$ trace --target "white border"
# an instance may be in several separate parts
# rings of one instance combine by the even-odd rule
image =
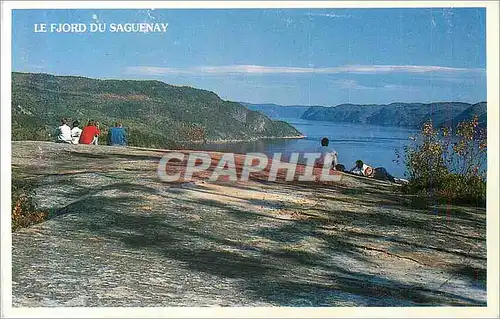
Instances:
[[[338,1],[270,1],[266,2],[254,1],[232,2],[220,1],[206,2],[202,1],[168,2],[144,1],[125,2],[105,1],[98,2],[84,1],[79,2],[61,1],[2,2],[1,102],[1,187],[2,191],[1,198],[1,245],[2,249],[1,270],[2,287],[1,300],[1,317],[43,318],[66,318],[71,316],[76,318],[131,317],[144,317],[207,318],[222,317],[226,318],[271,317],[288,318],[361,317],[372,318],[379,317],[394,318],[399,317],[418,318],[422,317],[483,318],[499,317],[499,278],[498,274],[499,264],[499,215],[498,202],[499,186],[499,85],[499,1],[366,1],[360,2]],[[487,91],[488,113],[488,179],[487,202],[487,279],[488,307],[420,307],[406,308],[402,307],[384,308],[371,307],[335,308],[262,308],[258,307],[246,308],[78,308],[11,308],[11,259],[10,202],[11,154],[10,141],[11,127],[10,123],[11,51],[11,9],[81,9],[85,8],[106,9],[170,8],[174,9],[245,8],[388,8],[390,7],[406,8],[455,7],[487,7]]]
[[[10,105],[11,97],[11,9],[6,7],[4,3],[1,3],[1,80],[1,99],[0,134],[1,176],[1,191],[0,198],[1,209],[0,217],[1,239],[1,292],[0,309],[2,318],[9,309],[10,310],[12,303],[11,249],[12,245],[11,226],[11,191],[11,109]]]
[[[499,69],[499,40],[500,36],[499,23],[499,15],[500,5],[497,1],[494,5],[487,7],[486,24],[487,46],[486,45],[487,57],[487,124],[488,128],[487,135],[488,150],[487,157],[487,269],[487,296],[488,308],[492,308],[494,317],[499,317],[499,250],[499,189],[499,177],[500,173],[499,168],[499,122],[500,118],[499,113]]]
[[[495,2],[494,0],[484,1],[406,1],[305,1],[300,1],[125,1],[119,3],[115,1],[10,1],[5,3],[12,3],[11,8],[20,9],[82,9],[86,8],[97,9],[158,9],[162,8],[181,9],[202,9],[221,8],[225,9],[272,8],[300,8],[304,9],[311,8],[405,8],[414,7],[427,8],[474,7],[484,7]]]

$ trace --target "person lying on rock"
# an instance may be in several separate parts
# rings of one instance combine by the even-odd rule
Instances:
[[[373,168],[372,167],[367,165],[361,160],[357,160],[354,167],[350,170],[350,172],[357,175],[369,177],[373,172]]]
[[[388,180],[392,182],[395,182],[395,178],[391,175],[389,174],[385,168],[381,167],[379,167],[374,169],[370,166],[365,164],[362,160],[357,160],[355,166],[351,169],[350,173],[358,175],[373,178],[380,180]]]

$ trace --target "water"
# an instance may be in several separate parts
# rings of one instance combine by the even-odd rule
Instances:
[[[303,139],[284,139],[262,140],[251,142],[244,142],[221,144],[208,144],[201,146],[193,146],[193,148],[214,151],[241,153],[260,152],[269,155],[278,152],[283,153],[283,159],[287,158],[286,154],[294,152],[315,152],[320,145],[320,140],[324,137],[329,138],[331,147],[337,150],[339,163],[345,165],[348,170],[354,166],[356,160],[360,159],[374,167],[385,167],[389,173],[397,177],[404,177],[405,166],[393,162],[396,158],[395,150],[398,149],[403,155],[403,147],[409,143],[409,137],[417,133],[417,131],[398,127],[366,125],[305,120],[294,118],[280,118],[293,126],[307,137]]]

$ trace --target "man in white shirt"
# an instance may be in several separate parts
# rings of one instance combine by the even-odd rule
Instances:
[[[73,127],[71,130],[72,144],[78,144],[82,130],[82,129],[79,128],[79,123],[76,119],[73,123]]]
[[[72,141],[71,128],[67,125],[67,121],[68,122],[66,118],[61,119],[61,125],[58,127],[57,132],[57,137],[56,142],[61,143],[72,143]]]
[[[334,170],[338,162],[338,154],[335,150],[330,147],[329,146],[329,142],[328,138],[324,137],[321,141],[321,145],[322,146],[317,149],[317,153],[321,153],[321,156],[316,162],[317,165],[330,165]]]

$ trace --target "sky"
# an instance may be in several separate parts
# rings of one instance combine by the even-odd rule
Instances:
[[[385,104],[395,102],[418,102],[459,101],[473,103],[486,100],[486,53],[485,8],[474,8],[334,9],[184,9],[96,10],[14,10],[12,20],[12,71],[73,75],[106,79],[152,79],[175,85],[185,85],[212,91],[225,100],[288,105],[335,105],[343,103],[372,104]],[[34,23],[101,23],[107,25],[107,31],[102,33],[77,33],[35,32]],[[167,32],[117,33],[109,32],[111,23],[168,23]]]

